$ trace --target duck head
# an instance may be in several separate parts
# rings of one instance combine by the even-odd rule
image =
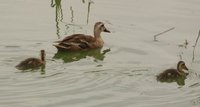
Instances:
[[[105,32],[110,33],[110,31],[105,27],[103,22],[97,22],[94,26],[94,36],[100,36],[101,31],[102,32]]]
[[[177,65],[177,69],[179,73],[179,74],[184,75],[188,75],[190,73],[186,72],[183,71],[186,70],[188,71],[188,68],[186,66],[184,61],[179,61]]]

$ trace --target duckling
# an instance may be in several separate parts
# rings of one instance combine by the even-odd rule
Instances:
[[[17,65],[16,66],[17,69],[22,70],[32,69],[36,69],[40,67],[45,65],[45,50],[41,50],[40,53],[40,59],[36,58],[28,58],[22,61]]]
[[[55,41],[59,44],[55,44],[52,46],[55,46],[58,50],[59,51],[75,51],[88,50],[93,49],[102,48],[104,43],[103,39],[101,37],[101,32],[106,32],[110,33],[110,31],[105,27],[103,22],[97,22],[94,26],[94,36],[87,35],[83,34],[75,34],[65,37],[64,39],[60,41]]]
[[[176,80],[180,77],[185,77],[189,74],[183,71],[185,70],[189,70],[188,69],[186,66],[184,61],[179,61],[177,65],[177,69],[168,69],[164,71],[160,74],[157,76],[157,80],[162,82],[167,81],[171,81]]]

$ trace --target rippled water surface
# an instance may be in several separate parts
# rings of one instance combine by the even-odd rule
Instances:
[[[200,27],[200,13],[199,0],[91,0],[0,0],[0,43],[0,106],[3,107],[162,107],[200,107],[200,73],[199,69],[200,61],[200,47],[198,43],[193,56],[193,49]],[[112,33],[102,33],[105,44],[102,49],[87,52],[73,53],[57,53],[56,48],[52,46],[53,42],[61,39],[68,35],[75,33],[93,34],[93,24],[98,21],[103,21],[105,25]],[[187,79],[183,80],[181,85],[175,82],[169,83],[161,83],[156,80],[156,76],[165,69],[175,67],[178,60],[184,60],[189,70],[189,74]],[[14,66],[24,59],[30,57],[39,57],[39,51],[45,48],[47,57],[45,69],[21,71],[17,70]],[[154,35],[158,34],[172,28],[172,30],[160,35],[156,39],[159,41],[154,41]],[[191,60],[194,55],[194,61]],[[187,40],[187,45],[184,44]]]

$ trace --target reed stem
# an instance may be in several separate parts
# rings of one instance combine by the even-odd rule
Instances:
[[[174,27],[171,28],[166,30],[162,32],[155,35],[154,36],[154,41],[158,41],[156,38],[156,37],[168,32],[176,28]]]
[[[194,46],[193,47],[193,53],[192,62],[194,62],[195,56],[195,49],[197,45],[200,35],[200,29],[199,32]]]

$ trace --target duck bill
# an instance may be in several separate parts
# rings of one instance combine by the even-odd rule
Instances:
[[[111,32],[107,29],[104,29],[104,32],[110,33]]]
[[[184,67],[183,70],[184,68],[184,72],[187,76],[189,73],[188,69],[189,70],[185,65]]]
[[[188,69],[185,65],[183,69],[188,70]]]

